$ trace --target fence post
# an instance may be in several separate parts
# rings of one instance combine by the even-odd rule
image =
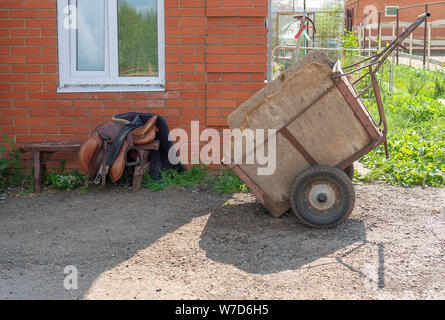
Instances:
[[[427,66],[429,70],[430,68],[431,51],[431,31],[432,25],[430,22],[428,25],[428,57]]]
[[[369,28],[369,36],[368,45],[368,49],[371,49],[372,43],[372,26],[370,23]],[[371,51],[369,51],[368,56],[371,56]]]
[[[377,37],[378,37],[377,41],[377,45],[379,52],[381,49],[381,13],[379,10],[378,15],[378,33]]]
[[[427,22],[428,18],[426,17],[425,21],[424,32],[424,48],[423,63],[424,68],[426,65],[426,60],[427,42]],[[428,12],[428,5],[425,5],[425,12]]]
[[[363,49],[367,48],[366,47],[366,15],[364,19],[363,35]]]
[[[394,77],[395,61],[394,56],[395,55],[391,54],[390,63],[390,73],[389,90],[391,94],[393,92],[394,84]]]
[[[393,28],[392,33],[392,41],[395,40],[395,26],[393,23],[393,27],[392,25]]]
[[[409,55],[410,53],[409,60],[409,64],[410,68],[412,66],[412,62],[413,48],[413,35],[411,32],[410,37],[410,48]]]

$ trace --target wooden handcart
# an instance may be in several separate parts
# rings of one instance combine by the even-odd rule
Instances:
[[[260,175],[258,172],[259,164],[234,163],[233,157],[230,167],[246,184],[252,191],[260,202],[274,215],[278,217],[291,208],[301,222],[312,227],[323,228],[335,227],[347,219],[355,206],[355,191],[351,180],[344,170],[351,167],[354,162],[383,143],[387,154],[388,150],[386,142],[387,126],[377,75],[384,62],[403,41],[410,34],[429,17],[430,13],[424,13],[396,39],[377,54],[349,67],[342,69],[339,62],[333,66],[324,52],[313,52],[297,62],[277,78],[247,101],[230,115],[228,121],[230,128],[241,130],[272,129],[277,131],[273,137],[276,143],[276,169],[271,175]],[[362,93],[373,89],[378,108],[379,122],[375,121],[361,99]],[[357,92],[355,85],[369,76],[370,84],[360,92]],[[272,143],[269,136],[262,145],[256,145],[256,149],[270,150],[268,144]],[[357,77],[352,75],[361,72]]]

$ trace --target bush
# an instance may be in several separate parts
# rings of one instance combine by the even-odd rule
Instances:
[[[67,172],[63,173],[59,173],[54,171],[50,171],[46,173],[45,184],[53,188],[60,190],[72,190],[75,188],[83,186],[88,182],[88,177],[76,171]]]
[[[441,77],[436,77],[434,80],[435,85],[434,92],[434,98],[439,98],[444,96],[445,91],[445,87],[443,79],[439,78]]]
[[[384,103],[388,124],[388,143],[390,154],[390,159],[385,158],[383,145],[361,159],[362,163],[373,171],[361,180],[370,181],[384,181],[394,185],[411,186],[417,185],[438,187],[445,186],[445,106],[436,99],[443,96],[443,85],[445,77],[442,73],[432,71],[420,70],[400,65],[395,68],[395,90],[393,95],[383,94]],[[377,108],[375,102],[369,100],[365,101],[373,115],[377,117]]]
[[[364,164],[378,173],[378,175],[373,175],[375,179],[385,181],[397,185],[401,185],[406,187],[416,185],[441,186],[445,186],[445,142],[430,137],[426,138],[420,133],[413,130],[400,135],[397,135],[389,139],[388,144],[390,155],[390,159],[385,159],[383,147],[381,147],[362,158]]]
[[[342,36],[341,41],[342,48],[347,49],[359,49],[360,47],[359,43],[358,42],[358,37],[354,32],[345,30],[345,34]],[[345,59],[344,63],[348,65],[349,65],[353,64],[354,60],[353,59],[356,54],[354,51],[346,50],[344,50],[343,53]]]
[[[0,188],[5,188],[9,186],[21,184],[30,178],[20,172],[20,151],[15,146],[14,141],[7,136],[3,135],[0,141],[0,156],[1,154],[0,163]],[[7,158],[2,156],[2,155],[7,152]],[[9,146],[9,151],[5,151],[7,150],[6,146]]]

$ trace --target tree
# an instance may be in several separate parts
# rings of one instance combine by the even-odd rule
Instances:
[[[158,76],[158,41],[157,18],[157,11],[153,9],[146,11],[139,11],[130,5],[125,1],[119,4],[118,21],[118,45],[119,67],[119,72],[121,76]]]

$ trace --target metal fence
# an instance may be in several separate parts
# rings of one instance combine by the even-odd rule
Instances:
[[[328,56],[332,61],[343,60],[345,64],[350,65],[355,63],[366,57],[377,53],[377,50],[372,48],[358,49],[329,48],[317,47],[300,47],[300,57],[301,57],[313,50],[324,50]],[[282,71],[286,69],[295,61],[296,53],[296,49],[295,45],[280,45],[272,49],[271,56],[272,64],[274,67],[271,71],[271,79],[276,78],[280,73]]]
[[[394,54],[394,62],[416,67],[425,67],[432,70],[445,71],[445,1],[429,2],[403,7],[393,8],[392,16],[386,11],[371,11],[361,16],[352,16],[352,11],[345,7],[345,1],[327,0],[316,8],[303,8],[303,0],[272,0],[271,35],[269,79],[273,79],[280,70],[285,69],[295,62],[296,52],[296,41],[294,37],[298,30],[286,27],[293,19],[294,15],[303,13],[304,10],[315,23],[317,28],[317,34],[310,33],[311,41],[304,40],[300,49],[299,58],[303,57],[309,50],[320,49],[325,50],[330,58],[335,60],[344,58],[346,52],[356,52],[356,57],[368,56],[380,50],[400,34],[421,14],[429,10],[432,16],[398,47]],[[342,48],[341,41],[345,27],[355,32],[358,37],[359,49],[348,49]]]
[[[395,38],[419,15],[427,11],[431,13],[431,17],[413,34],[403,42],[402,46],[397,49],[396,54],[396,63],[402,63],[417,67],[421,66],[431,69],[443,69],[445,61],[445,1],[422,3],[404,7],[394,7],[388,16],[388,8],[383,11],[371,11],[365,15],[353,17],[350,10],[346,10],[346,26],[357,33],[361,49],[362,48],[379,50],[387,43],[391,41]],[[361,21],[358,23],[352,24],[351,21]]]

